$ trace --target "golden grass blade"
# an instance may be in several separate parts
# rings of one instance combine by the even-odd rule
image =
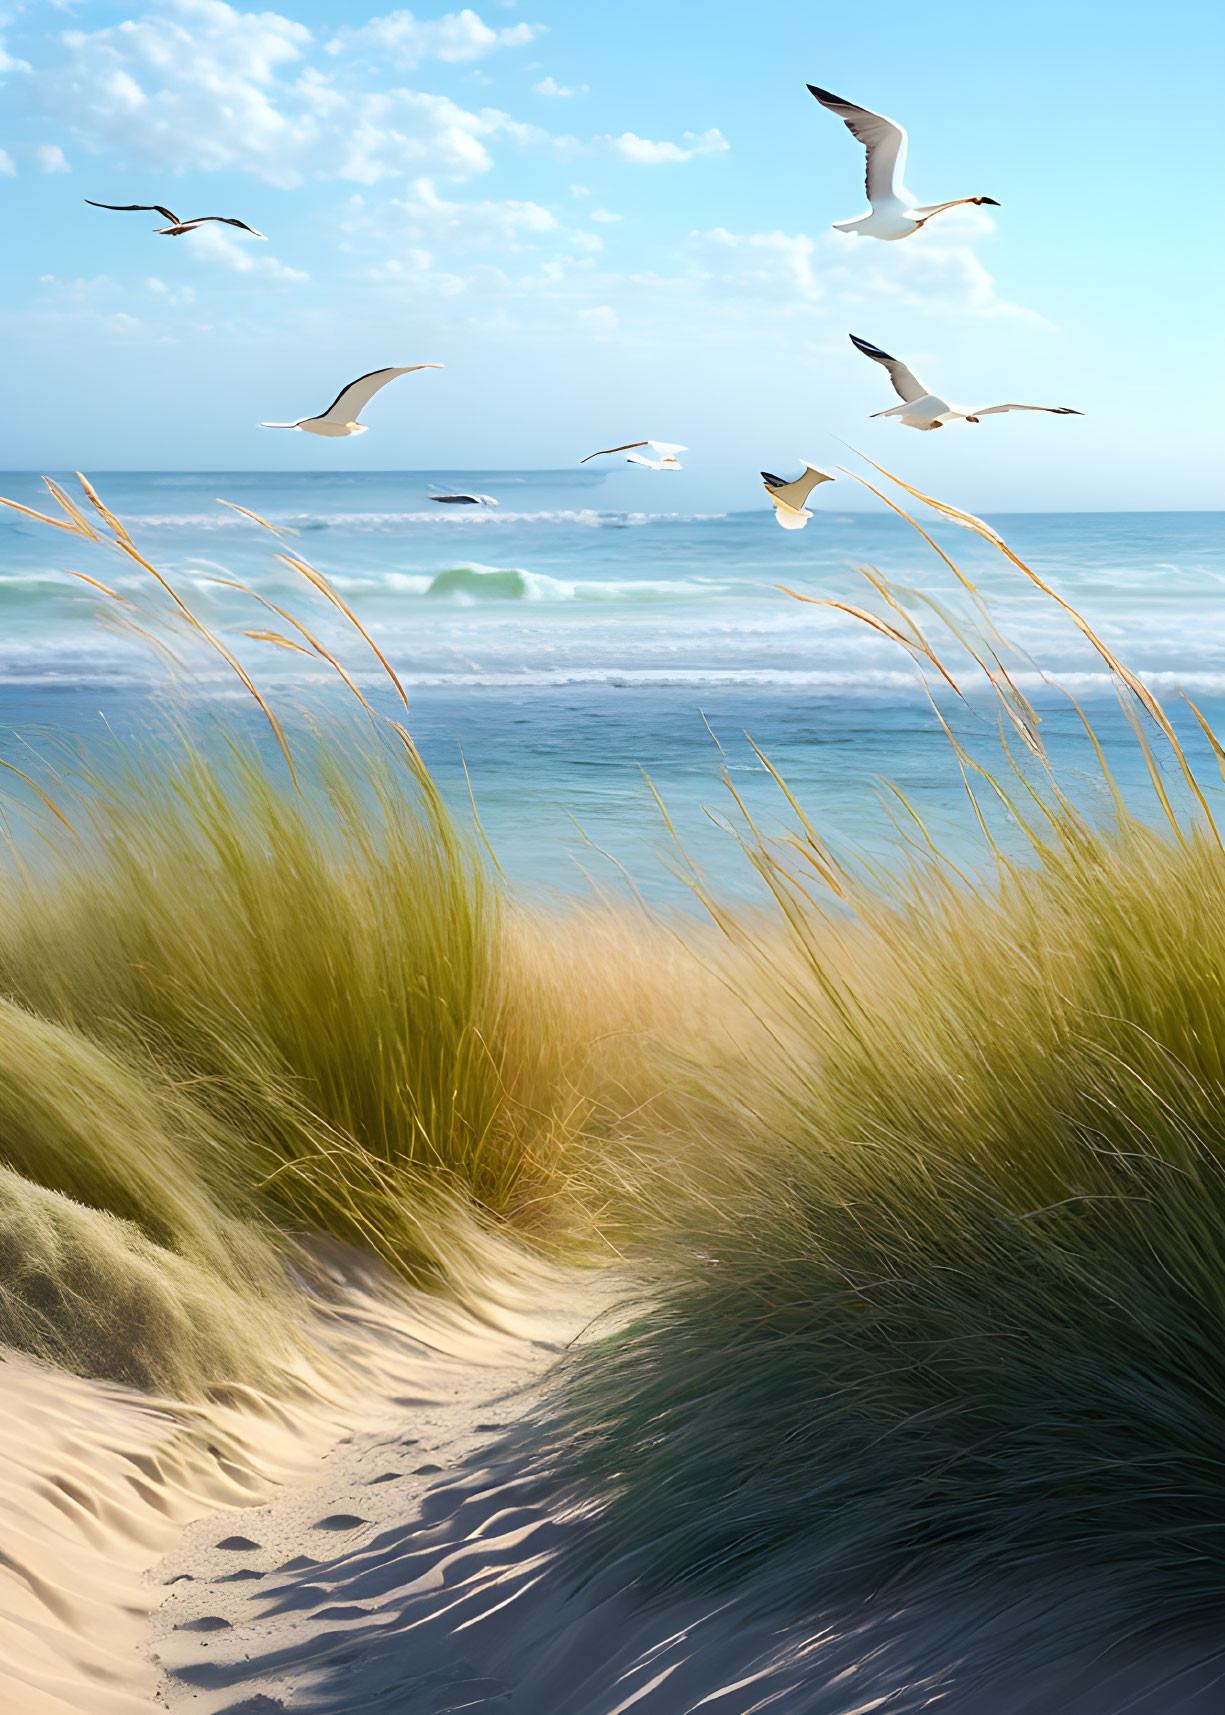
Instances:
[[[1159,701],[1138,676],[1115,655],[1079,612],[1024,562],[989,525],[974,515],[929,496],[868,459],[872,467],[925,504],[990,542],[1037,587],[1065,612],[1113,673],[1127,686],[1161,730],[1176,757],[1185,780],[1200,806],[1218,845],[1225,848],[1211,811],[1174,730]]]
[[[281,723],[264,697],[233,653],[190,609],[164,575],[138,552],[128,539],[118,542],[117,546],[146,570],[169,595],[182,616],[187,622],[229,666],[259,706],[272,730],[284,757],[295,786],[299,785],[297,773]]]
[[[106,627],[122,634],[130,634],[141,637],[167,665],[177,670],[182,670],[186,664],[160,637],[138,624],[126,614],[114,614],[103,612],[100,622]]]
[[[914,654],[919,654],[933,665],[954,691],[964,701],[964,694],[925,640],[916,643],[890,624],[868,610],[829,598],[816,598],[802,594],[782,585],[775,585],[777,589],[799,601],[814,605],[825,606],[843,611],[882,633]],[[915,626],[916,636],[922,637]]]
[[[979,592],[971,580],[967,578],[953,560],[913,517],[858,473],[840,465],[838,469],[860,483],[879,498],[888,507],[910,524],[944,562],[967,591],[977,596]],[[881,470],[881,475],[890,476],[880,466],[872,465],[876,469]],[[853,449],[870,464],[874,463],[864,455]]]
[[[62,529],[76,535],[81,535],[80,531],[75,524],[54,518],[8,498],[0,497],[0,504],[50,526]]]
[[[122,523],[101,500],[90,482],[78,470],[75,474],[87,498],[117,537],[131,541],[130,535]]]
[[[901,805],[919,830],[927,850],[942,864],[948,865],[968,889],[971,885],[969,878],[935,843],[925,823],[914,806],[907,797],[893,782],[885,779],[882,783]]]
[[[1195,716],[1211,747],[1224,785],[1225,783],[1225,751],[1205,717],[1195,703],[1183,692],[1183,698]]]
[[[75,838],[79,837],[76,830],[65,814],[43,788],[30,776],[10,762],[0,759],[0,767],[15,775],[31,788],[41,801]]]
[[[238,590],[247,595],[281,618],[299,632],[313,651],[332,667],[354,696],[372,716],[375,712],[363,693],[342,664],[305,625],[292,614],[239,580],[222,578],[214,578],[207,581]]]
[[[253,640],[267,642],[311,658],[312,651],[276,632],[264,630],[248,630],[243,632],[244,636]]]
[[[45,475],[42,479],[45,485],[69,518],[73,521],[77,533],[93,541],[103,540],[98,532],[63,488]]]
[[[840,898],[845,894],[845,874],[780,773],[747,732],[746,740],[783,795],[799,821],[811,849],[805,855],[810,864],[819,871],[826,883]]]
[[[100,581],[83,573],[67,569],[66,574],[83,582],[97,589],[117,602],[131,605],[127,598]]]
[[[1132,729],[1144,759],[1151,783],[1173,832],[1180,842],[1185,842],[1185,837],[1171,804],[1146,735],[1132,706],[1120,692],[1119,697],[1120,706]]]
[[[248,518],[271,533],[279,537],[284,534],[298,534],[298,532],[282,527],[275,526],[258,514],[251,510],[234,503],[218,498],[217,503],[237,512]]]
[[[405,708],[409,706],[408,699],[401,682],[383,653],[352,611],[321,573],[297,556],[278,554],[277,558],[301,575],[346,617],[368,644],[393,684]]]
[[[505,879],[505,875],[494,848],[488,837],[479,814],[466,760],[461,747],[460,758],[465,778],[475,829],[491,860],[498,874]]]

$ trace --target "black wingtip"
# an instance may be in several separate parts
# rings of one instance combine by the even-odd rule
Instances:
[[[815,99],[824,104],[832,104],[840,106],[850,105],[844,99],[823,88],[808,83],[806,86]]]
[[[857,350],[875,360],[890,363],[898,361],[881,348],[879,348],[870,342],[852,334],[848,336]]]
[[[773,474],[763,470],[760,474],[763,480],[768,486],[775,487],[787,486],[785,480]]]
[[[979,200],[985,205],[998,207],[1002,205],[995,199],[988,197],[984,197]]]

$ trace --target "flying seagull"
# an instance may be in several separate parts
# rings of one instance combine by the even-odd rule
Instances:
[[[499,501],[489,495],[464,492],[452,494],[440,493],[432,493],[427,496],[429,500],[443,504],[499,506]]]
[[[805,509],[808,498],[813,489],[822,482],[837,480],[829,473],[804,461],[804,470],[800,477],[790,482],[769,472],[761,472],[764,486],[774,505],[776,521],[782,527],[789,530],[802,530],[813,514]]]
[[[898,406],[872,415],[876,417],[898,417],[904,425],[921,430],[937,429],[947,422],[960,419],[976,424],[981,416],[1017,410],[1038,411],[1066,415],[1084,415],[1079,411],[1066,407],[1047,407],[1010,403],[969,410],[956,406],[929,392],[904,364],[868,342],[852,335],[850,339],[857,350],[880,364],[888,371],[895,391],[904,403]]]
[[[627,452],[626,462],[634,463],[655,470],[682,470],[676,456],[680,452],[688,450],[684,445],[644,440],[598,451],[585,457],[580,463],[584,463],[595,457],[618,452]],[[642,456],[632,450],[641,447],[649,447],[660,456],[655,461]]]
[[[84,199],[89,206],[123,212],[156,212],[171,223],[168,227],[152,229],[156,233],[162,235],[179,236],[195,230],[206,222],[218,222],[238,228],[260,239],[266,239],[265,235],[236,218],[219,216],[194,217],[183,221],[163,205],[108,205]]]
[[[355,420],[377,391],[398,376],[424,369],[441,369],[441,364],[419,364],[413,366],[385,368],[370,372],[345,386],[325,411],[317,416],[286,423],[260,423],[265,427],[300,430],[325,437],[339,437],[366,432],[368,426]]]
[[[903,183],[907,149],[907,133],[892,119],[848,102],[817,86],[806,86],[817,101],[842,119],[854,137],[866,147],[866,189],[871,212],[854,220],[833,223],[836,230],[884,240],[898,240],[909,236],[942,210],[963,204],[1000,206],[996,200],[985,196],[965,197],[933,205],[918,205]]]

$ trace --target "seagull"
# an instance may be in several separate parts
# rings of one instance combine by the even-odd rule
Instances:
[[[179,236],[195,230],[205,222],[214,221],[224,223],[240,229],[259,239],[267,239],[265,235],[236,218],[217,216],[194,217],[184,221],[162,205],[108,205],[84,199],[89,206],[123,212],[156,212],[172,223],[167,227],[152,230],[160,235]]]
[[[438,503],[464,505],[481,505],[498,506],[499,502],[494,498],[485,494],[463,493],[450,494],[440,493],[432,493],[426,497],[430,500]]]
[[[419,364],[413,366],[384,368],[368,373],[345,386],[325,411],[317,416],[286,423],[260,423],[264,427],[299,430],[326,437],[339,437],[366,432],[368,426],[357,421],[357,416],[378,390],[398,376],[424,369],[442,369],[440,364]]]
[[[851,343],[862,353],[887,369],[895,391],[903,401],[902,405],[871,415],[875,417],[898,417],[904,425],[921,430],[937,429],[947,422],[959,419],[975,424],[981,416],[1015,410],[1038,411],[1064,415],[1084,415],[1079,411],[1066,407],[1047,407],[1010,403],[970,410],[962,409],[929,392],[903,363],[866,341],[852,334]]]
[[[800,477],[790,482],[769,472],[761,472],[764,486],[774,505],[776,521],[782,527],[789,530],[802,530],[813,514],[804,508],[810,494],[819,483],[836,480],[830,473],[803,460],[804,470]]]
[[[884,240],[900,240],[917,231],[933,216],[946,209],[963,204],[1000,206],[996,200],[985,196],[965,197],[933,205],[918,205],[902,182],[906,163],[907,133],[896,121],[846,101],[828,91],[810,84],[807,88],[817,101],[842,119],[854,137],[867,148],[866,189],[871,213],[850,221],[833,223],[836,230]]]
[[[608,449],[603,449],[585,457],[580,463],[588,462],[592,458],[622,451],[627,452],[626,462],[637,464],[653,470],[681,470],[676,454],[688,450],[684,445],[644,440]],[[630,449],[650,446],[660,457],[656,460],[647,458]]]

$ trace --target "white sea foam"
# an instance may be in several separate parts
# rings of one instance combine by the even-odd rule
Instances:
[[[689,524],[725,521],[727,513],[699,513],[604,511],[588,508],[515,512],[482,508],[440,509],[430,511],[305,513],[284,513],[267,518],[276,529],[310,533],[334,530],[355,533],[388,533],[410,526],[424,525],[451,528],[468,525],[493,528],[524,524],[573,525],[588,528],[626,528],[652,524]],[[128,514],[126,520],[131,529],[185,529],[215,531],[256,530],[260,527],[238,513],[220,510],[216,512],[184,513]]]

